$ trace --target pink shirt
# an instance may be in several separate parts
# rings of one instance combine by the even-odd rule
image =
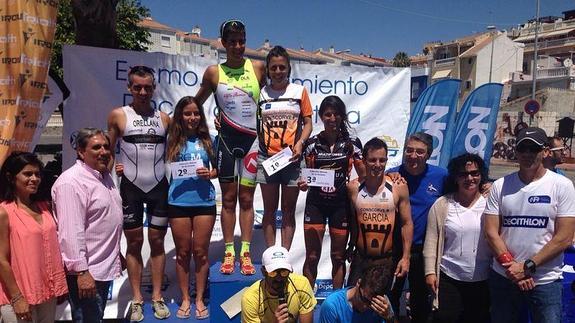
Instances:
[[[5,209],[8,215],[10,248],[10,263],[17,284],[21,292],[29,304],[36,305],[58,296],[63,295],[68,292],[56,231],[56,225],[46,202],[38,202],[41,214],[42,224],[38,223],[27,211],[19,208],[15,202],[2,202],[0,206]],[[0,304],[9,304],[9,300],[7,290],[4,285],[0,283]]]
[[[120,251],[120,243],[123,220],[121,198],[109,172],[103,174],[91,168],[78,159],[75,164],[63,173],[56,181],[52,189],[52,197],[54,205],[54,209],[58,223],[58,234],[64,265],[69,272],[78,272],[88,270],[96,281],[109,281],[121,276]]]

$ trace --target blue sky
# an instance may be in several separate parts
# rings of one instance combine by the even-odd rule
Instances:
[[[398,51],[404,51],[411,55],[421,52],[424,43],[437,40],[446,41],[485,30],[488,25],[494,25],[499,29],[509,29],[535,17],[536,0],[403,0],[290,0],[286,1],[264,0],[209,0],[205,1],[183,0],[143,0],[142,4],[150,9],[153,18],[162,23],[188,32],[196,25],[201,26],[203,38],[217,38],[219,26],[224,20],[235,18],[243,20],[247,27],[247,45],[252,48],[260,47],[267,38],[273,44],[293,48],[303,46],[306,50],[327,49],[332,45],[338,50],[350,49],[355,54],[363,53],[391,59]],[[575,0],[540,0],[541,16],[562,16],[562,11],[575,9]]]

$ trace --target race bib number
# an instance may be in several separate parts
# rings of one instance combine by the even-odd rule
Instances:
[[[264,161],[262,165],[268,176],[272,175],[284,168],[290,164],[290,159],[293,155],[291,150],[288,146],[273,156]]]
[[[204,167],[203,161],[198,159],[198,160],[183,161],[179,162],[171,163],[171,173],[173,179],[182,179],[197,176],[196,172],[197,168]]]
[[[306,182],[308,186],[323,187],[329,188],[330,187],[334,187],[335,174],[334,170],[315,169],[307,168],[303,168],[301,171],[302,177]]]

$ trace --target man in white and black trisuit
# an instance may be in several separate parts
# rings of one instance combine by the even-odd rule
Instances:
[[[168,183],[165,174],[165,142],[170,119],[168,115],[156,109],[150,104],[155,88],[154,70],[145,66],[136,66],[131,68],[128,74],[128,89],[133,99],[129,105],[116,108],[108,115],[108,129],[112,148],[119,142],[119,157],[116,163],[116,172],[121,175],[120,190],[124,219],[124,231],[127,241],[127,251],[126,255],[128,274],[133,294],[131,309],[131,321],[143,321],[143,298],[140,288],[142,278],[143,264],[141,252],[143,243],[144,203],[148,220],[148,239],[151,251],[152,279],[152,306],[155,318],[168,318],[170,313],[162,298],[161,288],[165,264],[164,238],[168,226],[167,207]]]

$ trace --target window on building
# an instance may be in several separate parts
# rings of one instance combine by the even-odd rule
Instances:
[[[161,46],[164,47],[170,48],[171,47],[170,42],[170,37],[166,36],[161,36]]]

